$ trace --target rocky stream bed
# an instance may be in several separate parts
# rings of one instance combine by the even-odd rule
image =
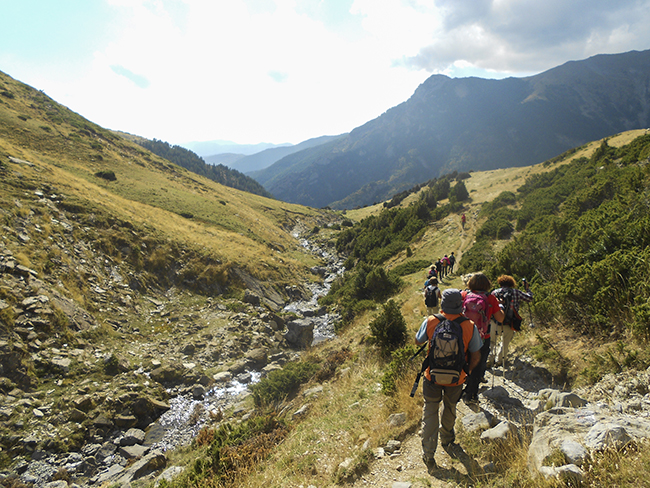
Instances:
[[[164,472],[163,477],[174,476],[179,468],[166,469],[166,451],[189,443],[206,423],[220,420],[245,419],[253,413],[245,400],[250,394],[248,386],[288,361],[297,359],[305,348],[333,337],[335,317],[318,305],[317,298],[326,294],[333,280],[343,271],[342,260],[332,251],[300,237],[295,230],[294,235],[308,251],[319,258],[322,264],[312,269],[318,280],[285,291],[290,300],[279,309],[277,294],[265,296],[263,287],[256,286],[246,291],[244,301],[235,311],[212,299],[196,309],[180,311],[173,305],[181,292],[171,289],[165,297],[147,298],[147,310],[137,310],[157,321],[173,325],[179,332],[175,338],[151,343],[132,343],[130,362],[142,365],[137,370],[128,370],[120,359],[100,346],[80,339],[74,348],[46,339],[42,331],[56,310],[65,310],[78,330],[92,327],[93,318],[39,279],[36,272],[18,264],[9,249],[0,247],[0,269],[3,285],[10,287],[21,300],[13,309],[17,316],[17,340],[0,340],[1,370],[4,393],[0,394],[0,421],[7,431],[15,430],[16,434],[5,436],[6,454],[14,458],[9,470],[0,473],[0,483],[16,479],[25,484],[41,487],[123,485]],[[69,386],[70,393],[53,402],[48,402],[48,392],[31,388],[27,371],[27,353],[33,364],[59,378],[56,384],[65,387],[70,370],[76,368],[114,367],[113,391],[105,391],[102,386],[88,380]],[[96,294],[109,307],[113,301],[117,304],[111,326],[128,340],[129,334],[140,334],[130,327],[128,317],[133,293],[118,269],[111,269],[109,263],[100,263],[105,272],[96,274]],[[54,439],[65,439],[67,435],[83,435],[82,447],[64,452],[55,446]],[[216,365],[221,371],[210,376],[203,372]],[[10,308],[9,302],[1,301],[0,310]],[[83,254],[82,244],[75,244],[79,254]],[[102,406],[114,413],[102,415]],[[83,259],[85,267],[92,267],[93,263]]]

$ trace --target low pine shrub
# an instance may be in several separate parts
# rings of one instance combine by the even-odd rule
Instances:
[[[383,307],[383,312],[370,323],[371,341],[381,349],[384,354],[389,354],[394,350],[404,345],[406,341],[407,328],[405,319],[402,315],[398,305],[394,300],[389,300]]]
[[[253,397],[256,406],[269,406],[276,405],[297,392],[301,385],[311,379],[320,368],[319,364],[311,362],[299,361],[301,362],[290,362],[284,365],[283,369],[270,372],[268,376],[250,387]]]

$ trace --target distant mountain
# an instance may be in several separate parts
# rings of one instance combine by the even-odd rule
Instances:
[[[232,168],[234,163],[247,156],[242,154],[228,153],[224,153],[222,154],[217,154],[203,157],[206,163],[215,165],[222,164]]]
[[[263,186],[253,179],[236,170],[227,167],[221,164],[217,165],[206,164],[205,161],[193,152],[183,147],[175,145],[171,145],[166,142],[154,139],[154,141],[139,137],[134,139],[134,142],[147,149],[153,153],[189,170],[195,173],[203,176],[223,185],[269,198],[274,198]]]
[[[289,155],[267,168],[251,175],[280,200],[317,207],[350,208],[384,200],[421,182],[451,171],[483,170],[535,164],[590,141],[628,130],[650,126],[650,51],[633,51],[623,54],[595,56],[586,60],[570,62],[535,76],[497,80],[470,78],[453,79],[442,75],[433,75],[420,85],[410,99],[351,132],[325,144]]]
[[[271,148],[249,156],[245,156],[234,160],[229,164],[225,162],[222,163],[245,174],[261,170],[271,165],[284,157],[297,152],[324,144],[342,136],[321,136],[321,137],[310,139],[296,145]],[[205,160],[211,162],[213,157],[210,157]]]
[[[265,143],[251,144],[239,144],[229,141],[213,140],[215,141],[198,141],[183,143],[179,145],[191,150],[202,157],[207,157],[219,154],[230,153],[246,155],[254,154],[270,148],[289,146],[292,144],[276,144]]]

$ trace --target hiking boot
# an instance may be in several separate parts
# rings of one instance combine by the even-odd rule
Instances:
[[[443,449],[445,450],[450,457],[455,458],[459,458],[464,452],[464,451],[460,445],[454,442],[451,442],[446,444],[442,444]]]
[[[481,411],[480,410],[479,401],[478,396],[465,396],[463,400],[465,404],[469,409],[475,412]]]
[[[427,457],[423,455],[422,459],[427,468],[429,474],[433,474],[432,473],[437,471],[438,467],[434,457]]]

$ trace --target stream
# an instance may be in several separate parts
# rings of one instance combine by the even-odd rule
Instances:
[[[250,393],[248,386],[261,380],[262,374],[256,371],[248,371],[226,383],[221,383],[207,391],[197,399],[191,394],[178,395],[172,398],[169,403],[170,407],[149,429],[147,434],[148,442],[152,447],[165,451],[189,444],[202,428],[209,422],[210,418],[242,402]],[[302,317],[308,318],[314,324],[312,346],[335,337],[335,322],[341,318],[336,314],[330,314],[318,304],[318,299],[328,293],[332,284],[344,271],[343,260],[336,254],[300,236],[297,230],[291,233],[308,252],[322,260],[323,264],[311,269],[314,273],[323,276],[323,283],[307,283],[303,286],[309,290],[311,297],[307,300],[292,301],[284,307],[283,312],[292,312]]]

